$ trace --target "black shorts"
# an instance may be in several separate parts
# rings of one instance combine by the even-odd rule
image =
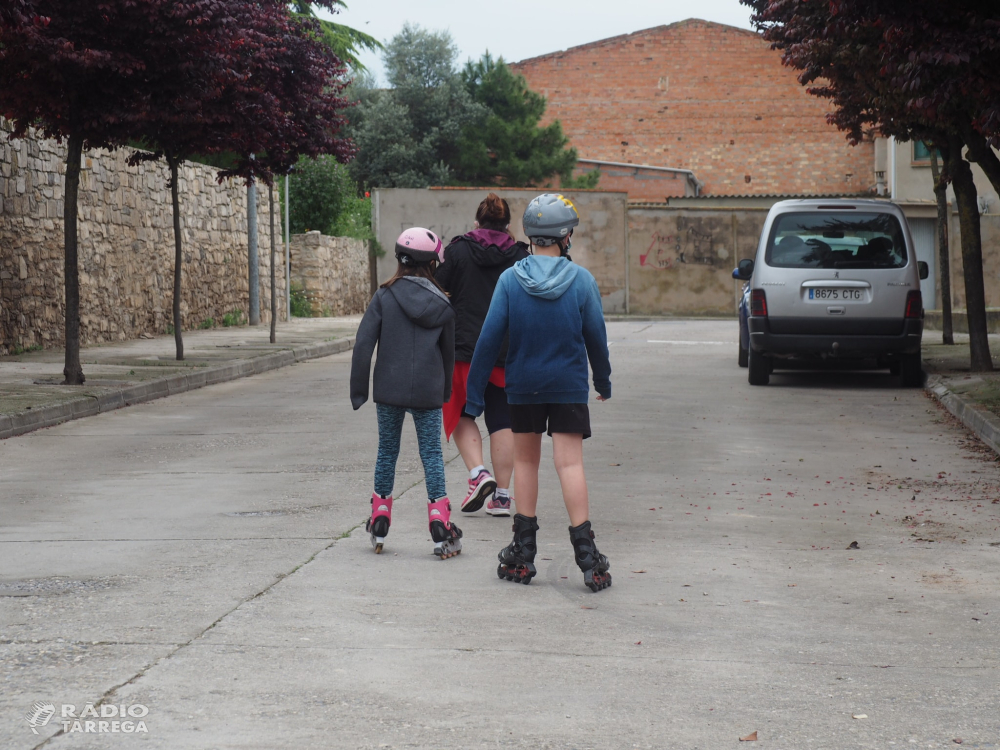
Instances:
[[[544,404],[509,404],[511,425],[513,433],[530,433],[541,434],[546,431],[550,436],[554,433],[582,434],[585,439],[592,436],[588,404],[570,403]]]
[[[505,390],[491,383],[487,383],[484,395],[485,408],[483,414],[488,433],[492,434],[502,429],[511,429],[511,420]],[[476,419],[463,408],[461,416],[475,420]]]

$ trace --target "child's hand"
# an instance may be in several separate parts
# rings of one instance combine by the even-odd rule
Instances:
[[[599,394],[597,396],[597,400],[603,402],[609,400],[603,396]]]

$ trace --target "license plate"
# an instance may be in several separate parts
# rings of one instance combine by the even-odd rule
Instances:
[[[863,289],[841,288],[809,288],[809,300],[816,300],[845,301],[861,301],[863,298]]]

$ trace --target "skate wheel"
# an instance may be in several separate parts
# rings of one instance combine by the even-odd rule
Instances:
[[[499,565],[497,569],[497,574],[499,579],[503,580],[505,578],[505,574],[504,569],[502,565]]]

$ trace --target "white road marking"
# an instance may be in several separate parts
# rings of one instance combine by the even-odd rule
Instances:
[[[647,340],[647,343],[669,344],[692,345],[727,345],[733,342],[713,341],[702,341],[680,340]]]

